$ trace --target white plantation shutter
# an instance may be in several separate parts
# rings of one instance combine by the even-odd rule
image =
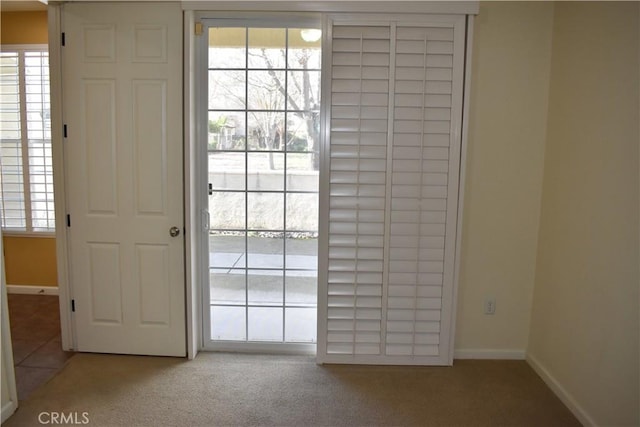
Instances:
[[[382,325],[382,291],[383,287],[388,123],[390,55],[390,27],[359,27],[344,26],[333,29],[330,174],[329,237],[327,336],[327,354],[380,355]]]
[[[331,105],[329,147],[329,181],[326,322],[320,329],[318,355],[323,363],[451,364],[450,350],[457,217],[464,54],[464,16],[441,16],[426,19],[418,24],[397,21],[372,25],[335,21],[332,28],[331,51]]]
[[[4,230],[34,232],[52,232],[55,228],[50,115],[49,72],[48,53],[44,47],[27,46],[23,47],[9,47],[4,52],[0,52],[0,221]]]
[[[462,95],[454,92],[454,28],[398,26],[396,36],[395,96],[391,198],[391,225],[387,314],[386,354],[390,356],[428,356],[437,358],[448,351],[448,320],[451,314],[451,300],[443,297],[451,295],[453,280],[453,263],[457,215],[457,194],[459,166],[459,141],[451,126],[460,126],[460,121],[455,119],[453,97]]]
[[[50,116],[49,62],[48,52],[40,51],[27,51],[25,55],[25,89],[29,170],[29,187],[31,219],[31,229],[41,231],[51,231],[55,229],[52,154]]]
[[[1,227],[21,229],[26,228],[27,220],[25,207],[23,167],[21,102],[20,77],[20,56],[18,52],[0,52],[0,203],[0,209]]]

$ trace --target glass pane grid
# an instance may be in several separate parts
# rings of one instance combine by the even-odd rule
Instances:
[[[317,270],[317,205],[317,158],[319,150],[319,42],[310,50],[300,49],[300,30],[280,28],[246,28],[211,28],[209,34],[209,167],[211,226],[211,339],[225,341],[275,342],[315,342]],[[232,215],[217,215],[217,211],[238,211],[227,204],[231,202],[245,210]],[[233,139],[229,144],[229,121],[233,124]],[[290,62],[290,53],[295,47],[297,62]],[[230,307],[238,311],[231,312],[225,309]],[[224,332],[225,322],[230,330]]]

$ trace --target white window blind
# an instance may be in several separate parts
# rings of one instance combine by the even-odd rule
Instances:
[[[3,229],[19,231],[53,231],[55,227],[51,143],[49,74],[48,67],[48,54],[46,49],[26,48],[9,49],[0,53],[0,214]]]
[[[319,339],[320,361],[346,363],[450,364],[450,342],[457,216],[464,47],[464,17],[439,17],[421,24],[393,22],[365,26],[335,21],[332,30],[331,110],[329,145],[329,182],[327,280],[327,315],[325,336]]]

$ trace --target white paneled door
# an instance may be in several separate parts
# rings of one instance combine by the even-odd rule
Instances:
[[[69,266],[74,312],[76,347],[77,351],[154,355],[181,356],[186,355],[183,214],[182,92],[182,14],[178,4],[157,3],[64,4],[62,16],[64,43],[62,48],[63,110],[66,137],[64,142],[69,246]]]

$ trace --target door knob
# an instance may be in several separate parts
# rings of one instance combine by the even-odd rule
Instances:
[[[171,237],[176,237],[180,234],[180,230],[178,227],[174,226],[170,228],[169,233]]]

